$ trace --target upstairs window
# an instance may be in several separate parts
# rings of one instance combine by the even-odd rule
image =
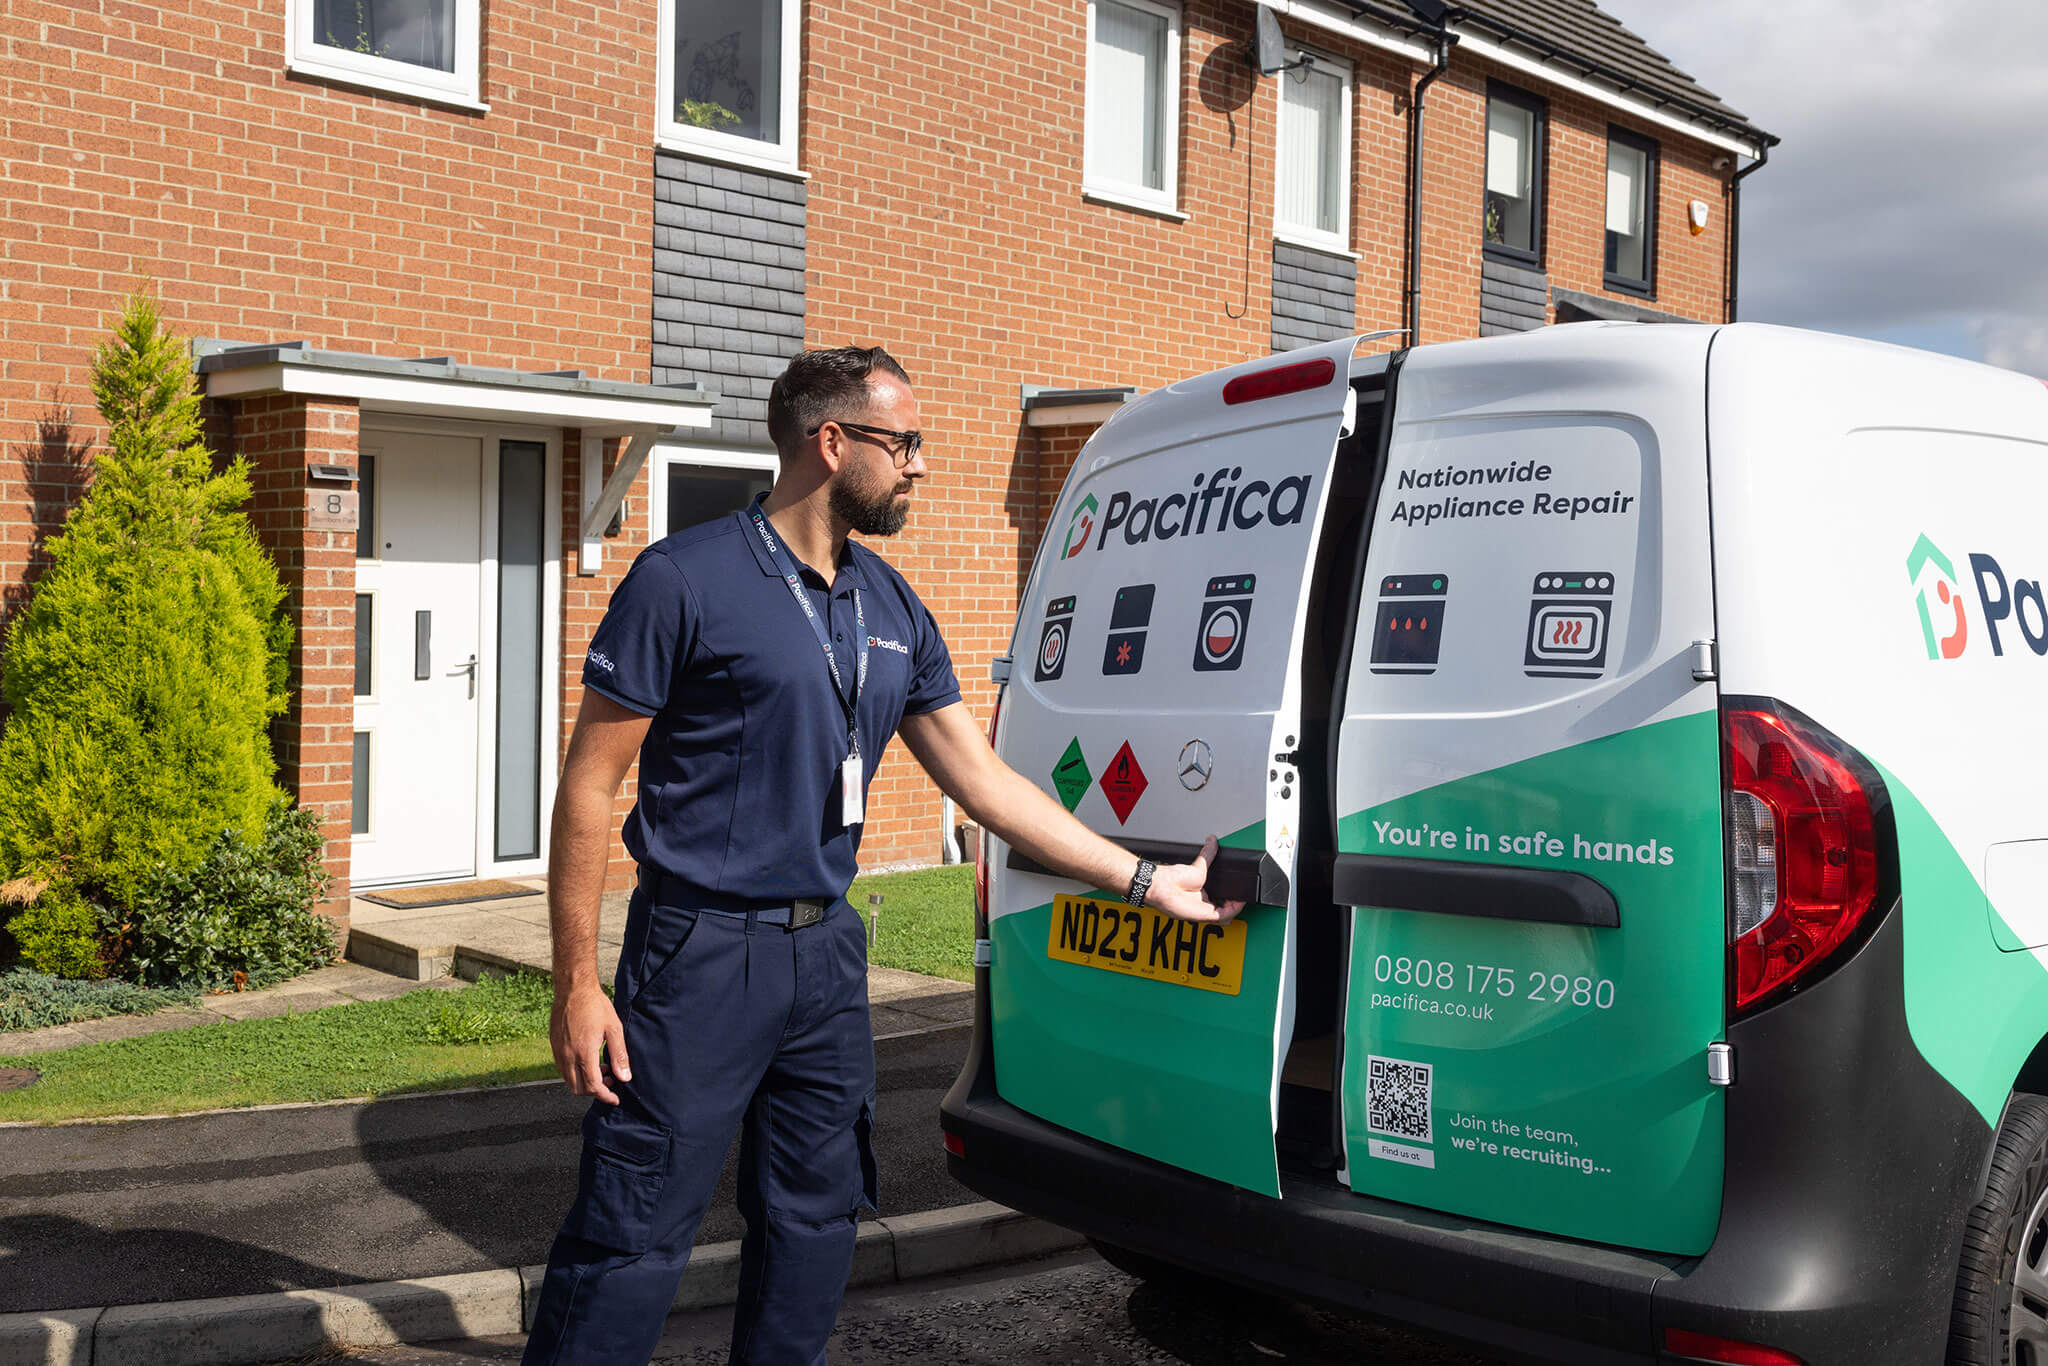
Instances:
[[[1144,0],[1091,0],[1088,10],[1084,191],[1097,197],[1169,213],[1177,210],[1177,130],[1180,15],[1178,9]]]
[[[480,0],[287,0],[288,41],[286,66],[296,73],[438,102],[479,108]]]
[[[1312,65],[1281,74],[1278,143],[1278,205],[1275,234],[1303,245],[1341,252],[1349,251],[1350,145],[1352,70],[1349,63],[1323,55],[1289,52],[1290,61],[1313,55]]]
[[[1654,142],[1617,128],[1610,128],[1607,164],[1604,271],[1607,288],[1646,295],[1654,291],[1655,229],[1657,205],[1657,148]]]
[[[1493,85],[1488,93],[1483,207],[1483,244],[1489,254],[1526,265],[1540,265],[1544,223],[1544,153],[1547,136],[1547,116],[1542,100],[1510,87]]]
[[[658,87],[660,140],[678,150],[771,170],[797,169],[799,0],[661,0]]]

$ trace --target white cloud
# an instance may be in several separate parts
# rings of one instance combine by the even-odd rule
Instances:
[[[2048,88],[2038,75],[2048,54],[2048,7],[2035,0],[1994,0],[1974,6],[1913,0],[1602,0],[1602,6],[1784,143],[1744,186],[1742,316],[1872,335],[1917,331],[1973,338],[1985,358],[2039,370],[2048,356],[2048,273],[2040,265],[2048,221],[2048,158],[2042,154],[2042,128],[2048,125]]]

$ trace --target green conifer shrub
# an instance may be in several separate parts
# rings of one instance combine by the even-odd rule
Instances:
[[[12,710],[0,739],[0,874],[47,880],[50,889],[9,926],[25,963],[40,970],[76,976],[89,944],[98,962],[100,927],[83,928],[80,900],[118,916],[161,871],[194,869],[225,830],[248,832],[245,843],[260,839],[278,792],[266,726],[285,706],[291,623],[279,610],[285,590],[241,510],[252,490],[245,461],[219,469],[201,439],[199,401],[184,348],[163,326],[155,302],[142,292],[128,298],[112,335],[93,353],[92,390],[109,430],[105,447],[95,452],[92,484],[49,547],[52,563],[6,637],[0,688]]]

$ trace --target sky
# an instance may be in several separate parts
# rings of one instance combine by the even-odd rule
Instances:
[[[1743,181],[1740,317],[1848,333],[1935,350],[2048,376],[2048,71],[2048,3],[2034,0],[1599,0],[1601,6],[1756,124],[1784,139],[1764,168]]]

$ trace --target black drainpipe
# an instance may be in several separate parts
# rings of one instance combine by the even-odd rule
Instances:
[[[1730,178],[1730,193],[1729,260],[1727,272],[1728,286],[1725,308],[1725,320],[1730,323],[1737,321],[1739,268],[1741,185],[1742,180],[1767,164],[1771,147],[1777,139],[1767,137],[1759,142],[1760,154],[1752,164],[1735,172]]]
[[[1404,326],[1407,330],[1408,345],[1420,344],[1420,312],[1421,278],[1420,249],[1424,115],[1424,97],[1428,88],[1448,70],[1451,48],[1457,40],[1446,28],[1437,31],[1437,55],[1433,68],[1419,80],[1412,94],[1409,115],[1409,161],[1407,250],[1404,271]]]

